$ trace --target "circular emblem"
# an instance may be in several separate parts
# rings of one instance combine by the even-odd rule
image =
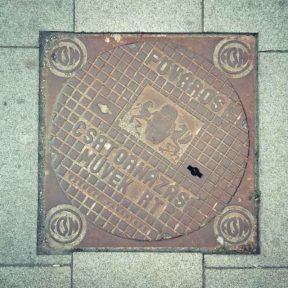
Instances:
[[[220,41],[216,47],[214,53],[214,63],[216,67],[225,73],[227,77],[234,78],[240,78],[245,76],[253,69],[253,65],[250,48],[249,49],[248,45],[238,40],[225,39]]]
[[[242,123],[246,118],[241,102],[229,81],[225,83],[225,95],[215,82],[215,88],[208,78],[207,68],[217,70],[207,60],[176,44],[153,41],[148,43],[135,43],[114,48],[101,54],[93,61],[87,64],[67,81],[58,96],[51,119],[49,147],[51,155],[51,165],[64,192],[71,201],[91,223],[108,232],[121,237],[148,241],[166,239],[186,234],[196,230],[203,226],[225,207],[233,196],[242,178],[248,156],[248,129],[243,127]]]
[[[73,206],[69,205],[59,205],[48,211],[46,218],[46,222],[47,240],[50,246],[57,247],[57,246],[66,248],[73,247],[79,244],[83,239],[85,235],[87,228],[86,224],[86,220],[80,212],[79,214],[79,210]]]
[[[71,77],[74,73],[76,71],[82,67],[86,63],[87,59],[87,53],[85,45],[78,39],[74,38],[73,40],[69,39],[63,39],[55,41],[52,48],[50,48],[48,58],[50,70],[56,75],[62,77]]]
[[[214,229],[215,235],[218,237],[223,237],[225,241],[231,244],[243,244],[250,241],[253,237],[254,233],[255,221],[251,213],[246,209],[242,207],[238,206],[230,206],[225,208],[220,216],[217,216],[215,220]]]

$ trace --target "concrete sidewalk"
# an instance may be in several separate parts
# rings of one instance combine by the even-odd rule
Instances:
[[[0,133],[1,137],[0,162],[0,191],[1,195],[0,210],[0,287],[147,287],[287,287],[288,275],[288,243],[287,182],[288,106],[286,101],[288,86],[288,0],[255,1],[209,0],[160,1],[150,0],[105,1],[79,0],[42,0],[16,1],[0,0],[0,110]],[[112,32],[259,32],[258,108],[259,118],[258,132],[259,142],[259,188],[261,192],[260,223],[260,255],[204,255],[197,253],[75,253],[71,256],[37,256],[36,249],[38,192],[37,188],[38,102],[38,37],[41,30],[59,31]]]

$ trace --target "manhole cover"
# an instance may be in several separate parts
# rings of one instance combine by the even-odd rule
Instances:
[[[226,244],[230,250],[255,250],[256,246],[255,207],[250,195],[255,191],[253,170],[254,164],[255,124],[254,120],[255,102],[255,40],[253,36],[236,36],[150,35],[108,35],[62,34],[53,33],[42,36],[42,59],[41,106],[42,128],[40,136],[43,151],[41,158],[43,165],[40,169],[41,191],[41,223],[39,241],[43,251],[66,250],[82,247],[154,247],[215,248]],[[213,222],[215,216],[220,217],[231,205],[240,213],[221,217],[221,226],[218,218]]]

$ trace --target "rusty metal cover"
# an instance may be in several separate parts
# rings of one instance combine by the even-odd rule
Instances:
[[[42,33],[40,40],[41,50],[39,164],[39,222],[38,245],[40,253],[62,253],[86,248],[134,250],[191,250],[200,248],[204,251],[232,251],[257,252],[257,206],[252,196],[255,192],[255,172],[256,50],[256,38],[252,35],[206,35],[100,34]]]

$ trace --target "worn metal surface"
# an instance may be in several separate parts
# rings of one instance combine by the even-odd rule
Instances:
[[[252,35],[108,35],[44,33],[41,39],[41,60],[42,64],[40,106],[40,204],[39,247],[42,252],[58,252],[82,248],[136,248],[140,249],[171,248],[212,250],[221,247],[233,251],[255,252],[257,247],[256,208],[251,196],[255,189],[255,161],[256,41]]]

